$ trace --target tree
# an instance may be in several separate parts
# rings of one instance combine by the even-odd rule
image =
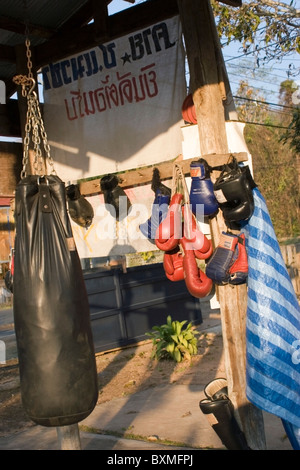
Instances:
[[[299,156],[296,146],[291,145],[291,136],[285,129],[290,121],[293,110],[291,106],[285,104],[291,101],[291,90],[290,83],[282,82],[280,90],[280,100],[283,106],[287,106],[286,113],[275,111],[246,82],[242,80],[238,92],[239,98],[236,103],[239,120],[253,124],[247,124],[244,132],[247,145],[252,156],[254,175],[254,179],[266,200],[274,226],[275,231],[279,239],[300,236],[300,196],[299,173]],[[298,146],[299,144],[299,126],[300,122],[298,113]],[[261,125],[254,124],[259,122]]]
[[[211,0],[216,20],[219,36],[227,38],[227,43],[233,40],[239,41],[242,45],[244,53],[253,52],[256,56],[258,61],[262,59],[266,61],[277,59],[292,52],[300,53],[300,39],[299,35],[300,21],[300,10],[295,7],[296,0],[292,0],[287,2],[283,1],[267,0],[243,0],[243,5],[239,8],[234,8],[223,4],[215,0]],[[291,64],[291,73],[293,73],[292,66]]]
[[[264,122],[268,119],[270,115],[269,111],[268,104],[264,104],[266,100],[265,100],[264,96],[259,94],[259,92],[250,87],[247,80],[241,80],[239,86],[237,90],[237,95],[235,101],[239,119],[240,121],[249,122]]]
[[[286,80],[282,82],[281,82],[280,86],[279,95],[279,100],[281,104],[287,106],[291,106],[291,103],[293,103],[293,97],[295,90],[295,82],[292,80]]]
[[[287,80],[281,84],[279,100],[282,105],[282,111],[278,112],[271,110],[264,98],[248,86],[247,81],[241,82],[237,93],[240,98],[236,103],[240,120],[248,122],[258,122],[262,125],[247,124],[245,128],[245,138],[253,160],[254,178],[265,197],[269,208],[276,233],[279,238],[299,236],[300,232],[300,197],[299,174],[300,126],[300,106],[293,106],[296,88],[293,80]],[[258,67],[261,61],[268,62],[274,59],[278,60],[292,53],[300,53],[300,9],[296,9],[296,0],[243,0],[242,8],[235,8],[227,6],[216,0],[212,0],[212,4],[219,36],[227,42],[236,41],[240,43],[244,54],[254,54]],[[300,72],[290,63],[289,70],[289,77],[296,76]],[[296,100],[299,105],[298,94]]]
[[[281,102],[285,105],[289,105],[292,103],[294,104],[294,108],[292,114],[292,120],[288,124],[288,128],[286,132],[281,136],[281,141],[289,144],[290,148],[294,150],[300,155],[300,115],[299,98],[295,96],[295,83],[291,80],[286,80],[281,83],[279,98]]]

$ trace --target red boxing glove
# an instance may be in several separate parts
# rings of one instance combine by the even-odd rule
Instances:
[[[164,255],[163,264],[166,276],[170,280],[175,282],[180,281],[184,279],[183,264],[183,257],[178,247],[173,250],[165,252]]]
[[[182,236],[182,224],[181,203],[183,196],[181,193],[175,193],[172,197],[167,215],[161,223],[157,229],[155,239],[155,243],[157,247],[161,250],[166,251],[170,251],[177,247]]]
[[[229,283],[235,285],[240,284],[246,282],[248,275],[248,260],[247,253],[245,245],[245,236],[242,232],[238,237],[238,241],[236,245],[238,251],[237,258],[234,262],[229,270],[230,278]]]
[[[213,251],[212,243],[202,232],[199,228],[195,219],[189,207],[183,207],[184,223],[184,237],[183,235],[184,249],[187,250],[194,250],[196,258],[201,259],[206,259],[210,257]]]
[[[208,278],[204,272],[198,267],[194,251],[190,249],[185,249],[186,242],[182,238],[181,242],[184,250],[183,265],[184,275],[186,286],[188,290],[191,295],[197,298],[202,298],[208,295],[212,288],[213,284],[212,280]]]

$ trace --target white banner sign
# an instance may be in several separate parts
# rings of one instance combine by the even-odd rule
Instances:
[[[181,38],[181,29],[179,17],[174,17],[140,31],[136,32],[55,63],[51,63],[42,69],[44,86],[44,120],[56,172],[61,179],[67,182],[157,163],[165,160],[172,159],[182,152],[181,143],[182,138],[180,128],[183,124],[181,113],[181,107],[186,94],[184,53]]]
[[[131,208],[127,216],[118,221],[106,208],[103,195],[97,195],[90,197],[86,197],[92,206],[94,211],[94,216],[92,224],[89,228],[83,228],[71,220],[74,238],[80,258],[111,257],[131,253],[158,250],[156,245],[145,237],[139,228],[140,224],[145,223],[151,215],[155,195],[151,189],[151,185],[146,185],[135,188],[126,189],[125,192],[131,203]],[[124,207],[126,214],[126,201]]]

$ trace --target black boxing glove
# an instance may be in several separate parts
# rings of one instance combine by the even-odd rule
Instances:
[[[131,204],[125,192],[119,185],[119,180],[117,176],[113,174],[109,174],[102,177],[100,181],[100,187],[103,194],[106,208],[110,214],[118,220],[121,220],[127,216],[131,208]]]
[[[220,175],[214,185],[214,193],[223,213],[224,219],[226,223],[237,222],[249,219],[253,213],[254,207],[254,202],[252,190],[256,185],[253,180],[250,172],[249,167],[240,167],[237,165],[233,168],[226,168]]]
[[[94,215],[93,207],[91,205],[80,192],[79,186],[73,184],[66,187],[67,203],[70,217],[79,225],[87,228],[91,225]]]

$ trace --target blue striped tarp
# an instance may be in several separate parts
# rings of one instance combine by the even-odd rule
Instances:
[[[300,307],[289,275],[284,262],[265,201],[259,190],[256,187],[253,191],[255,205],[254,212],[250,219],[244,224],[243,231],[245,233],[249,267],[248,280],[248,294],[246,336],[247,378],[246,393],[249,400],[258,407],[281,418],[286,429],[293,432],[295,438],[293,448],[300,448]]]

